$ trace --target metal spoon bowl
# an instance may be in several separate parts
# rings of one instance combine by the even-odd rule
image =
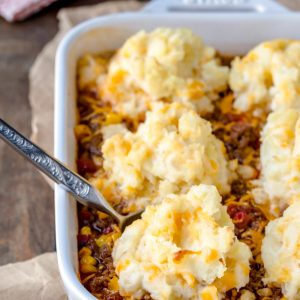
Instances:
[[[121,215],[110,205],[100,192],[85,179],[78,174],[72,171],[64,165],[22,135],[16,130],[2,120],[0,118],[0,138],[2,139],[20,154],[28,160],[36,167],[63,188],[71,194],[72,194],[77,201],[84,205],[95,208],[113,217],[117,222],[122,232],[130,224],[141,216],[142,211],[127,215]]]

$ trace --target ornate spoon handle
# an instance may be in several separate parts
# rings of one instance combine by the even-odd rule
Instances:
[[[1,119],[0,120],[0,137],[33,164],[41,171],[69,192],[78,199],[78,201],[85,205],[93,206],[100,210],[109,214],[119,221],[124,217],[119,215],[96,189],[92,185],[79,175],[73,172],[57,160],[49,155],[10,126]]]

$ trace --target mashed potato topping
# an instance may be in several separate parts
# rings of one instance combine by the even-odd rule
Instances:
[[[229,80],[230,86],[235,93],[236,99],[234,104],[235,108],[244,111],[258,109],[274,110],[290,108],[300,108],[300,41],[284,40],[276,40],[265,42],[259,45],[252,50],[243,58],[235,58],[232,64],[232,68],[230,72]]]
[[[276,215],[289,204],[293,197],[300,196],[300,112],[293,109],[275,112],[270,114],[262,133],[261,158],[261,163],[262,171],[259,183],[262,187],[267,197],[259,197],[258,193],[255,193],[255,197],[258,202],[270,201],[271,211]]]
[[[270,222],[266,228],[266,235],[263,241],[262,250],[262,256],[265,268],[267,272],[266,282],[274,282],[278,284],[282,287],[283,294],[289,299],[300,299],[300,230],[299,232],[300,224],[300,202],[298,201],[293,204],[284,212],[283,216]]]
[[[230,188],[230,174],[225,156],[225,148],[222,142],[213,135],[210,123],[198,116],[196,112],[179,103],[166,104],[158,103],[153,107],[153,111],[147,113],[145,122],[139,125],[137,132],[123,131],[108,138],[104,143],[102,149],[104,160],[103,166],[111,183],[117,183],[123,196],[129,204],[133,204],[138,208],[143,208],[148,204],[161,201],[164,196],[170,193],[182,193],[187,191],[190,187],[201,183],[214,184],[222,194],[229,192]]]
[[[80,90],[91,89],[95,88],[97,85],[97,80],[98,82],[100,76],[104,76],[104,75],[107,71],[107,66],[108,62],[104,58],[98,57],[88,54],[86,54],[79,59],[78,66],[78,87]]]
[[[110,63],[106,80],[99,80],[99,85],[103,98],[111,102],[117,112],[131,117],[138,116],[150,108],[151,103],[159,100],[183,102],[192,106],[199,112],[205,112],[213,110],[212,101],[218,97],[218,93],[227,88],[228,68],[220,65],[214,49],[203,44],[202,40],[188,29],[159,28],[150,33],[141,31],[128,39]]]
[[[249,278],[249,261],[251,254],[249,247],[245,244],[237,240],[234,234],[234,227],[225,207],[221,205],[221,198],[214,186],[202,184],[198,186],[193,186],[187,194],[179,195],[172,194],[167,196],[162,203],[156,206],[148,206],[141,219],[128,226],[122,236],[116,243],[113,250],[114,263],[119,279],[120,290],[122,295],[131,299],[141,299],[145,293],[149,293],[154,300],[173,299],[221,299],[221,294],[234,287],[238,289],[248,284]]]

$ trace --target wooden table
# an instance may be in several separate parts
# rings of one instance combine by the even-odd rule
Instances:
[[[37,171],[21,157],[0,141],[0,265],[30,258],[41,253],[55,250],[54,213],[53,191]],[[35,58],[44,46],[57,33],[57,23],[56,14],[61,7],[95,4],[102,1],[96,0],[77,0],[73,1],[60,1],[24,22],[17,24],[8,24],[0,18],[0,115],[28,137],[31,131],[30,125],[31,113],[28,98],[28,72]]]
[[[23,260],[44,252],[55,250],[53,192],[44,180],[32,166],[0,141],[0,265],[10,262]],[[57,30],[56,12],[62,7],[95,4],[102,1],[96,0],[83,0],[65,1],[61,0],[37,15],[24,22],[17,24],[9,24],[0,19],[0,115],[24,134],[30,136],[30,123],[31,113],[28,98],[28,72],[35,58],[42,48],[55,34]],[[281,0],[293,9],[300,8],[300,0]]]

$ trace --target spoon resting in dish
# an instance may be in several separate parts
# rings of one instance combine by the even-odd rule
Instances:
[[[84,205],[96,208],[101,211],[110,215],[117,221],[122,231],[130,224],[141,216],[142,211],[127,215],[121,215],[110,205],[100,192],[85,179],[78,174],[74,172],[33,143],[22,135],[16,130],[2,120],[0,118],[0,138],[20,154],[46,175],[71,194],[79,202]]]

